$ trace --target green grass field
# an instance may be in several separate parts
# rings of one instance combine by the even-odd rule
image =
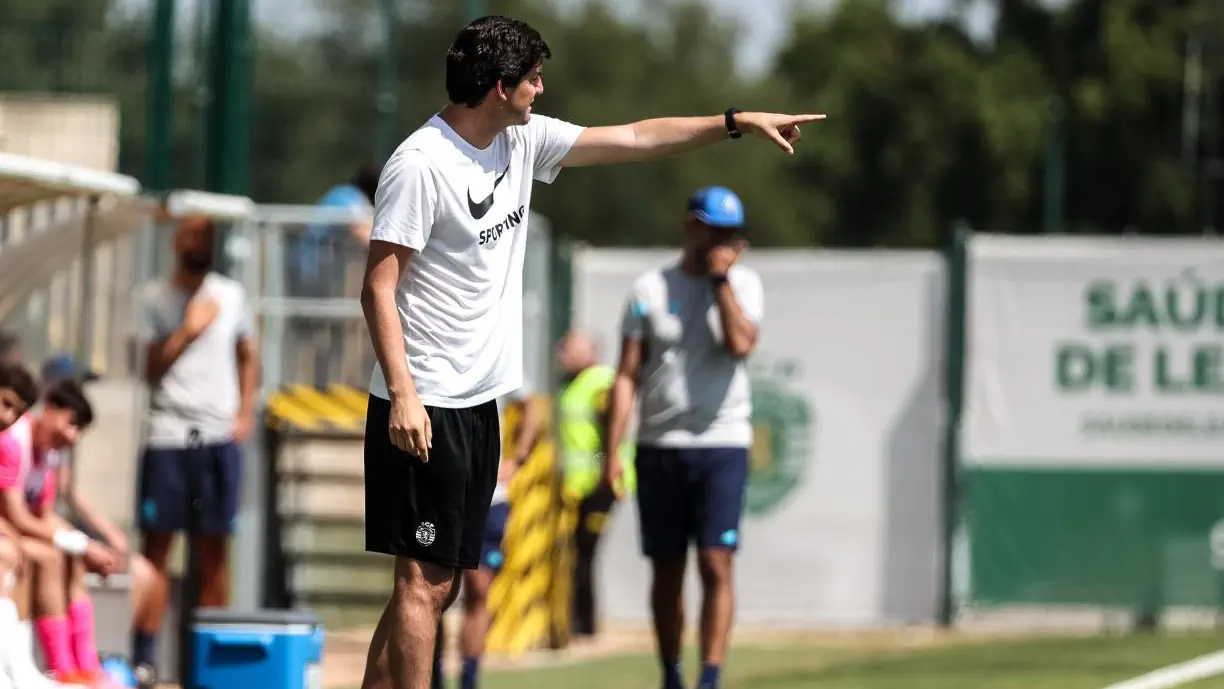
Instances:
[[[920,650],[860,651],[821,647],[736,648],[731,654],[725,676],[723,689],[1102,689],[1110,684],[1224,648],[1224,636],[1192,635],[1188,636],[1142,636],[976,642],[940,646]],[[612,657],[580,664],[542,669],[489,671],[482,680],[483,689],[657,689],[659,676],[655,661],[647,655]],[[1182,686],[1178,689],[1224,689],[1224,675]],[[694,661],[687,664],[690,677],[695,671]]]

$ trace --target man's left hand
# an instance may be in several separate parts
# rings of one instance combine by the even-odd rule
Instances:
[[[245,442],[251,435],[254,425],[254,412],[243,412],[239,413],[235,420],[232,434],[232,438],[235,442],[240,444]]]
[[[736,126],[743,132],[756,134],[772,141],[787,154],[793,154],[793,144],[800,139],[800,124],[827,119],[825,114],[811,114],[793,115],[757,112],[744,112],[735,115]]]

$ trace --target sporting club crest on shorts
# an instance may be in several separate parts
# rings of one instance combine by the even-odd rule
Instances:
[[[415,535],[416,540],[421,546],[428,547],[435,541],[436,535],[436,529],[433,523],[427,521],[420,524],[416,530]]]

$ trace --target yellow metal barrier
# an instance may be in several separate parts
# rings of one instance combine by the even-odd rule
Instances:
[[[569,576],[568,571],[557,569],[559,496],[560,473],[552,438],[547,436],[540,441],[532,455],[515,477],[510,487],[511,508],[503,543],[506,558],[502,569],[492,583],[489,596],[489,606],[493,620],[485,642],[490,652],[518,655],[528,650],[555,645],[554,629],[557,623],[556,590]],[[503,447],[509,446],[519,420],[516,408],[508,408],[503,418]],[[563,615],[568,619],[568,602]],[[546,418],[545,428],[552,426]]]
[[[325,389],[297,384],[288,385],[269,395],[266,403],[268,422],[278,430],[292,429],[304,432],[358,434],[364,432],[367,393],[345,385],[332,385]]]

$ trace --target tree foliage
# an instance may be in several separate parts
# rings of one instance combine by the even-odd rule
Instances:
[[[1197,232],[1217,190],[1200,175],[1219,117],[1208,108],[1224,48],[1224,9],[1207,0],[995,0],[998,21],[989,40],[974,39],[956,16],[928,23],[902,23],[887,0],[847,0],[821,12],[798,10],[770,71],[750,79],[740,75],[733,60],[740,29],[695,0],[653,0],[634,21],[625,21],[611,0],[592,0],[562,12],[549,0],[487,0],[489,11],[522,17],[539,27],[553,49],[539,111],[591,126],[658,116],[719,113],[727,107],[827,112],[829,120],[807,128],[797,156],[787,157],[763,142],[743,140],[652,163],[568,171],[554,187],[540,187],[536,206],[558,229],[595,245],[671,244],[685,196],[701,184],[724,183],[743,195],[760,245],[938,246],[958,218],[984,230],[1039,232],[1046,212],[1047,162],[1063,159],[1066,225],[1071,232]],[[310,203],[363,162],[389,153],[375,150],[384,33],[378,0],[314,0],[318,28],[304,34],[261,25],[254,32],[253,196],[262,202]],[[115,0],[4,0],[0,8],[0,89],[115,93],[122,105],[121,168],[141,176],[146,148],[145,66],[149,17],[119,14]],[[463,18],[459,0],[398,0],[395,30],[395,131],[403,137],[443,104],[443,53]],[[175,184],[198,185],[203,135],[198,69],[209,59],[186,27],[179,38],[174,130]],[[1187,45],[1197,39],[1203,47],[1201,93],[1186,88]]]

